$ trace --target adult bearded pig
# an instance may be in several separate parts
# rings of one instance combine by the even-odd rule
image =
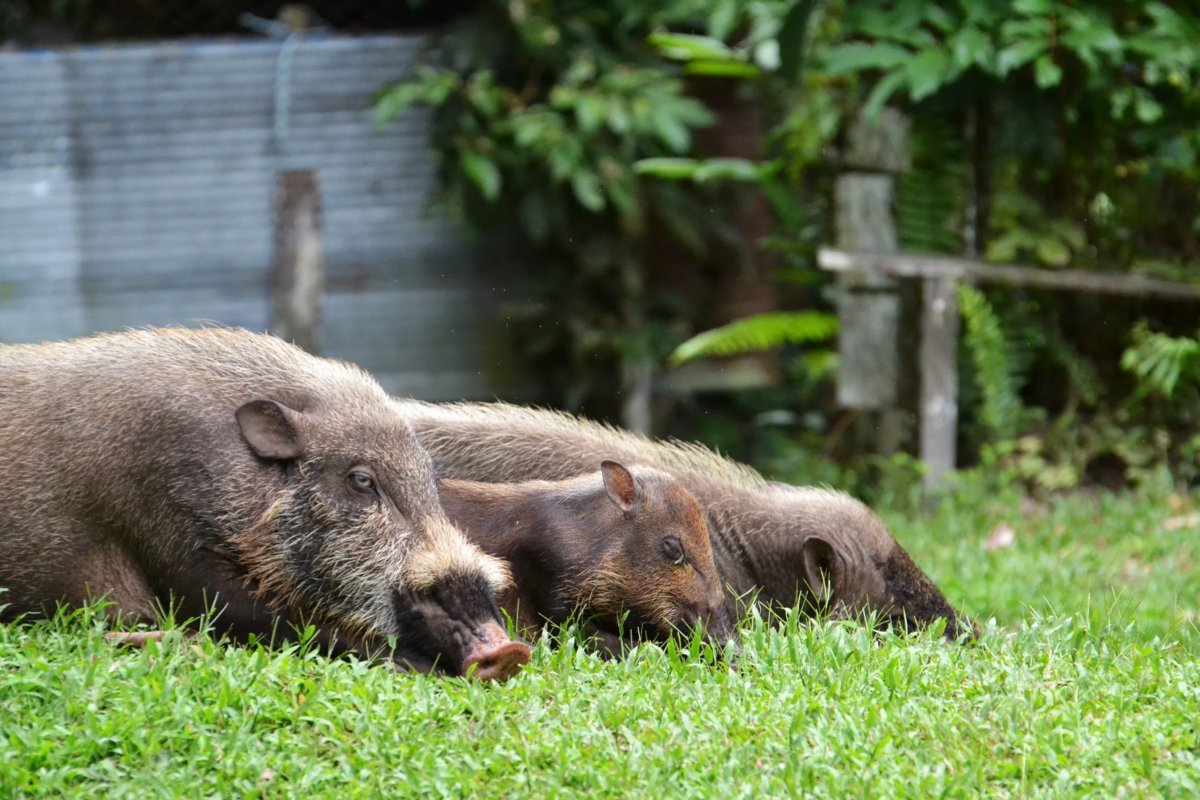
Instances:
[[[50,611],[57,602],[77,604],[103,596],[116,616],[153,621],[157,608],[172,606],[186,618],[217,609],[216,629],[236,635],[268,634],[282,622],[316,622],[326,636],[376,653],[394,636],[393,658],[403,665],[502,680],[529,660],[528,646],[511,640],[502,628],[494,596],[508,581],[506,567],[468,542],[441,510],[429,458],[399,410],[369,375],[350,365],[312,356],[278,339],[241,330],[164,328],[101,335],[60,343],[0,346],[0,585],[3,616]]]

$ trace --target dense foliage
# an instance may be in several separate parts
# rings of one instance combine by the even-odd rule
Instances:
[[[541,372],[567,378],[554,399],[576,407],[589,393],[612,386],[612,370],[661,362],[689,327],[687,320],[696,313],[678,293],[656,291],[656,259],[695,261],[718,248],[748,248],[730,222],[732,208],[743,195],[721,189],[731,181],[759,180],[755,165],[740,159],[695,159],[695,131],[712,126],[718,119],[696,93],[705,81],[744,83],[746,91],[758,92],[781,64],[794,70],[794,49],[781,55],[777,35],[806,4],[780,3],[627,2],[607,3],[568,2],[482,3],[478,13],[451,28],[433,61],[381,95],[376,109],[384,122],[415,102],[436,108],[435,144],[442,168],[445,204],[476,229],[515,225],[529,248],[547,264],[540,305],[524,339],[531,359],[558,366]],[[689,184],[663,179],[664,173],[686,169]],[[669,30],[712,32],[717,36],[665,35]]]
[[[972,249],[992,260],[1144,272],[1190,281],[1200,249],[1200,198],[1195,189],[1200,163],[1200,137],[1193,123],[1200,111],[1200,24],[1194,16],[1163,3],[1022,0],[1009,4],[956,0],[936,3],[861,2],[847,5],[834,41],[823,53],[823,70],[847,82],[830,84],[872,109],[885,102],[901,102],[915,119],[914,168],[901,182],[898,220],[904,248],[949,253]],[[994,291],[963,296],[969,385],[967,419],[978,418],[972,443],[1014,441],[1019,434],[1055,467],[1052,483],[1098,478],[1105,468],[1135,480],[1153,463],[1167,463],[1183,478],[1195,478],[1197,418],[1180,403],[1142,402],[1156,375],[1153,367],[1130,370],[1140,382],[1132,387],[1115,366],[1138,316],[1148,315],[1171,330],[1191,331],[1194,304],[1165,309],[1101,299]],[[1124,363],[1157,364],[1152,347],[1169,339],[1142,335]]]
[[[437,61],[380,97],[384,119],[416,101],[434,105],[447,204],[476,227],[516,225],[543,257],[543,301],[524,340],[535,363],[571,366],[553,399],[576,406],[624,364],[660,365],[686,335],[706,328],[699,308],[656,278],[664,237],[673,240],[672,258],[703,274],[705,257],[745,234],[729,224],[730,211],[759,190],[770,199],[776,225],[771,236],[744,244],[769,252],[781,281],[784,307],[814,305],[815,248],[832,240],[830,201],[842,134],[851,118],[889,103],[913,119],[912,168],[900,177],[896,213],[902,248],[1062,267],[1145,272],[1186,281],[1200,252],[1200,134],[1193,122],[1200,112],[1200,24],[1194,16],[1161,2],[1025,0],[1004,4],[973,0],[694,3],[683,0],[666,4],[490,3],[447,35]],[[1063,295],[991,291],[964,294],[964,454],[1021,438],[1045,460],[1055,486],[1116,474],[1118,482],[1132,480],[1158,462],[1187,478],[1200,470],[1194,459],[1200,420],[1179,402],[1147,390],[1155,372],[1118,369],[1139,318],[1166,334],[1190,334],[1195,309]],[[701,334],[675,352],[673,362],[795,343],[810,347],[833,334],[832,318],[810,307],[805,315],[765,314]],[[723,121],[697,77],[716,75],[762,106],[772,123],[762,136],[761,159],[707,158],[695,148],[697,133]],[[829,360],[789,348],[783,388],[732,402],[735,413],[785,411],[816,401],[825,418],[792,430],[801,441],[811,429],[824,451],[840,424],[825,393],[810,392]]]

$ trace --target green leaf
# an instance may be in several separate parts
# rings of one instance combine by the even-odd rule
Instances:
[[[737,0],[721,0],[715,4],[709,16],[708,23],[708,30],[712,37],[722,41],[726,40],[732,33],[737,23],[741,3]]]
[[[949,47],[954,64],[960,68],[966,68],[973,65],[986,65],[990,59],[992,52],[992,45],[990,40],[984,32],[974,27],[965,27],[952,34],[948,41]]]
[[[886,43],[849,43],[829,49],[824,58],[824,68],[833,75],[842,75],[874,69],[888,69],[905,64],[913,55],[910,51],[897,45]]]
[[[755,162],[747,159],[727,158],[712,158],[701,161],[696,170],[693,177],[698,184],[713,180],[731,180],[749,182],[758,182],[761,178],[760,166]]]
[[[936,92],[949,77],[951,62],[947,51],[941,47],[923,50],[906,64],[905,70],[910,88],[910,96],[915,102]]]
[[[1012,262],[1017,260],[1020,251],[1033,245],[1034,241],[1031,236],[1022,230],[1012,230],[990,241],[985,251],[985,260],[996,263],[1003,262]]]
[[[1136,116],[1140,122],[1147,124],[1153,123],[1159,120],[1163,114],[1163,108],[1147,91],[1138,91],[1135,96],[1134,108]]]
[[[495,163],[488,157],[476,152],[467,152],[462,155],[461,162],[463,170],[467,176],[480,190],[484,198],[493,202],[499,195],[502,183],[501,175]]]
[[[1054,30],[1054,25],[1049,15],[1023,18],[1018,18],[1007,21],[1001,26],[1001,34],[1011,40],[1036,40],[1049,41],[1052,37]]]
[[[1082,58],[1085,54],[1090,57],[1086,59],[1094,65],[1095,61],[1090,55],[1093,50],[1109,54],[1119,54],[1123,47],[1122,39],[1112,28],[1109,19],[1101,15],[1092,15],[1078,12],[1067,16],[1067,29],[1061,36],[1061,42],[1069,48],[1078,52]]]
[[[604,98],[593,94],[583,93],[579,97],[575,107],[575,115],[581,130],[586,134],[591,134],[599,130],[605,119],[606,105]]]
[[[757,66],[748,62],[733,60],[695,60],[688,63],[684,68],[685,74],[748,79],[758,78],[763,71]]]
[[[377,124],[383,125],[391,121],[402,112],[410,107],[418,101],[420,86],[410,83],[401,83],[387,89],[379,96],[375,104],[375,117]]]
[[[925,10],[925,23],[930,27],[942,34],[949,34],[958,28],[958,20],[952,15],[944,9],[935,4],[928,4]]]
[[[1040,15],[1051,15],[1055,10],[1052,0],[1014,0],[1013,5],[1013,10],[1019,13],[1027,16]]]
[[[672,152],[684,152],[690,147],[691,137],[686,126],[669,112],[658,109],[651,111],[650,123],[660,141]]]
[[[609,97],[605,105],[605,119],[607,126],[611,131],[619,136],[624,136],[630,131],[631,123],[629,112],[623,99],[618,97]]]
[[[717,116],[703,104],[693,98],[674,96],[669,96],[667,104],[672,114],[683,124],[689,127],[705,127],[714,124]]]
[[[567,86],[559,84],[553,87],[550,92],[548,98],[552,106],[557,109],[567,109],[572,107],[577,103],[579,95],[579,89],[573,86]]]
[[[819,0],[797,0],[785,16],[776,38],[780,49],[780,61],[779,74],[788,82],[797,83],[801,80],[809,25],[819,4]]]
[[[1061,82],[1062,76],[1062,70],[1052,59],[1050,55],[1046,54],[1041,56],[1036,60],[1034,65],[1035,81],[1038,87],[1045,89],[1056,85]]]
[[[605,206],[605,201],[598,176],[594,172],[581,170],[572,174],[570,178],[571,187],[575,197],[582,206],[589,211],[597,213],[603,210]]]
[[[1150,332],[1144,323],[1133,329],[1133,344],[1122,354],[1121,367],[1139,378],[1139,395],[1154,391],[1170,398],[1181,379],[1191,382],[1200,382],[1200,340],[1186,337],[1179,338]]]
[[[688,34],[666,33],[654,33],[647,38],[649,44],[658,49],[663,56],[680,61],[705,60],[730,60],[736,57],[735,52],[721,41],[712,37]]]
[[[511,118],[511,129],[513,133],[513,141],[521,148],[526,149],[543,146],[562,130],[562,118],[557,112],[546,110],[516,115]]]
[[[690,180],[700,184],[715,180],[730,180],[750,182],[759,182],[763,176],[763,166],[749,159],[733,158],[718,158],[702,159],[662,157],[638,160],[633,166],[635,173],[668,180]]]
[[[375,115],[377,123],[381,125],[391,121],[400,113],[416,103],[422,103],[436,107],[442,105],[453,92],[462,85],[459,77],[453,73],[428,67],[420,67],[413,79],[397,83],[382,90],[375,96]]]
[[[1066,266],[1070,260],[1070,251],[1065,241],[1053,236],[1043,236],[1038,238],[1035,247],[1036,256],[1040,262],[1049,266],[1058,267]]]
[[[1020,40],[1000,50],[997,57],[997,69],[1000,76],[1006,75],[1013,70],[1031,61],[1047,51],[1047,42],[1039,39],[1031,40]]]
[[[692,180],[699,166],[697,159],[677,157],[657,157],[642,159],[634,162],[633,167],[635,173],[668,180]]]
[[[1007,441],[1015,438],[1022,408],[1016,376],[1009,345],[1005,337],[1002,324],[991,305],[979,290],[966,284],[957,284],[957,289],[962,317],[964,343],[975,365],[976,380],[982,399],[979,415],[982,423],[996,438]]]
[[[1084,231],[1080,225],[1064,220],[1055,220],[1050,224],[1049,228],[1065,242],[1068,246],[1077,251],[1083,249],[1086,243],[1086,239]]]
[[[787,344],[799,344],[828,340],[836,334],[838,327],[837,316],[823,312],[804,311],[800,312],[771,312],[750,316],[699,334],[680,344],[670,356],[669,363],[677,365],[706,356],[726,356],[772,349]]]
[[[906,79],[905,72],[897,71],[886,75],[874,85],[863,106],[863,113],[869,118],[877,117],[882,107]]]
[[[602,183],[605,194],[616,210],[623,215],[630,215],[638,210],[635,182],[630,172],[623,170],[619,172],[603,173]]]
[[[504,107],[504,90],[497,86],[491,71],[484,70],[477,73],[468,80],[465,87],[468,100],[473,108],[485,117],[496,117],[500,115]]]

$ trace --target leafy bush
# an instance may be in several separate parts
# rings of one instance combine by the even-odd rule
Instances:
[[[446,36],[434,61],[380,94],[375,108],[382,123],[416,103],[434,106],[437,149],[447,206],[477,230],[515,222],[526,243],[550,266],[534,325],[559,334],[539,337],[540,357],[569,367],[568,402],[588,393],[589,387],[613,386],[604,366],[660,363],[680,338],[678,323],[689,314],[670,292],[657,292],[649,277],[652,247],[667,238],[684,252],[701,253],[738,238],[725,212],[737,198],[704,186],[693,187],[660,178],[685,176],[694,184],[759,178],[758,166],[740,159],[694,159],[694,133],[716,119],[687,82],[697,77],[738,80],[758,77],[780,67],[782,57],[775,38],[793,7],[809,4],[788,2],[706,4],[688,0],[649,4],[631,1],[598,4],[575,0],[559,3],[485,3]]]

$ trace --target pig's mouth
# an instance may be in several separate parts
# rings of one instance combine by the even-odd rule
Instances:
[[[613,636],[634,641],[655,641],[663,638],[663,626],[641,610],[629,607],[607,612],[598,611],[588,614],[587,609],[583,609],[583,618],[600,630]]]
[[[529,645],[510,638],[500,623],[498,610],[488,594],[469,579],[452,579],[426,591],[398,590],[393,595],[398,630],[393,659],[399,668],[411,670],[469,676],[480,680],[503,681],[515,675],[530,659]]]

